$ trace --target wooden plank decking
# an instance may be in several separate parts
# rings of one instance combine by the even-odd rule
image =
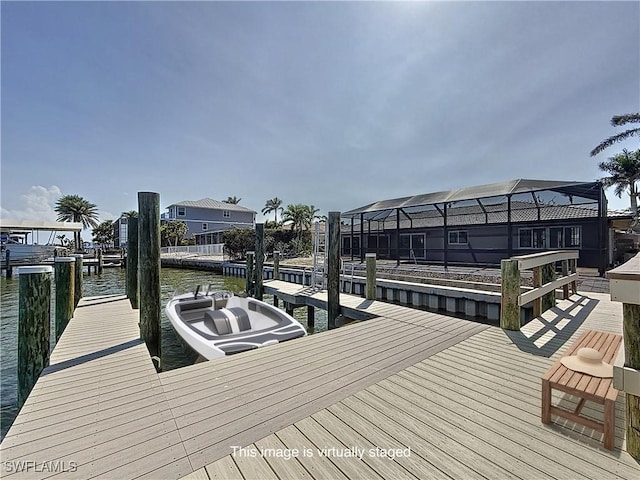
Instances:
[[[623,395],[618,398],[615,452],[602,449],[599,434],[566,421],[547,426],[540,423],[540,376],[561,353],[564,344],[586,327],[620,333],[621,307],[608,301],[606,295],[590,294],[573,298],[516,333],[441,315],[341,294],[342,305],[366,310],[379,318],[240,355],[157,374],[138,335],[137,314],[122,297],[84,300],[53,353],[51,365],[38,383],[1,446],[3,477],[14,478],[200,478],[594,478],[638,478],[640,467],[624,452]],[[29,471],[22,474],[7,472],[6,463],[19,461],[60,462],[74,471]],[[259,455],[260,449],[283,454],[299,449],[297,459]],[[375,454],[377,449],[399,449],[396,459]],[[599,415],[598,406],[585,406],[584,414]],[[573,398],[558,397],[554,400],[571,406]],[[361,457],[338,457],[348,451],[357,454],[365,449]]]
[[[613,453],[601,448],[601,434],[569,421],[559,421],[548,427],[540,422],[540,377],[552,362],[561,356],[565,346],[587,328],[621,333],[621,305],[610,302],[606,294],[575,295],[518,332],[505,332],[495,327],[488,328],[291,425],[250,444],[188,476],[205,479],[290,478],[534,478],[579,479],[639,478],[640,466],[621,449],[624,445],[624,395],[619,395],[617,405],[616,449]],[[602,407],[588,403],[582,412],[595,418],[602,414]],[[409,448],[410,454],[392,459],[381,455],[380,450],[396,449],[402,455]],[[554,398],[569,407],[576,405],[577,399],[558,394]],[[345,458],[338,455],[355,451],[356,447],[365,450],[363,456]],[[277,457],[278,453],[297,452],[298,457],[286,459]]]
[[[47,478],[51,477],[78,478],[129,478],[158,469],[163,469],[163,476],[176,478],[192,471],[170,410],[146,347],[139,339],[138,312],[131,309],[129,302],[123,295],[83,299],[51,355],[50,365],[42,374],[0,446],[3,478]],[[31,462],[23,472],[16,472],[20,465],[16,462]]]

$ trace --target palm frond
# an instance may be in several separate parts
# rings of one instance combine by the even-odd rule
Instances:
[[[619,126],[624,125],[628,123],[640,123],[640,113],[632,113],[628,114],[618,115],[612,117],[611,122],[611,126]]]
[[[603,151],[607,148],[616,143],[624,140],[631,137],[636,136],[640,136],[640,128],[636,128],[634,129],[630,129],[608,138],[602,142],[596,147],[592,150],[590,154],[592,157],[597,155]]]

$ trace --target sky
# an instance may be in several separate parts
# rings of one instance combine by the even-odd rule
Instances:
[[[611,116],[640,111],[640,2],[56,2],[1,2],[1,218],[55,220],[54,203],[61,195],[77,194],[97,205],[100,220],[114,220],[124,211],[137,210],[137,191],[159,192],[162,209],[182,200],[241,198],[240,204],[258,212],[258,222],[267,199],[277,197],[287,204],[312,204],[322,213],[349,210],[380,200],[525,178],[545,180],[592,181],[604,176],[597,164],[624,149],[639,149],[639,137],[617,144],[593,159],[588,153],[602,140],[624,129],[610,126]],[[608,190],[609,208],[628,208],[628,195],[619,200]]]

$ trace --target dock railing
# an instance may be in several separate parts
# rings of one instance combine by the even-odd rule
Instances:
[[[610,292],[612,301],[623,302],[623,334],[624,340],[614,364],[613,383],[615,388],[626,393],[626,438],[627,452],[636,459],[640,461],[640,431],[637,427],[640,423],[640,253],[623,264],[608,272],[607,277],[610,281]]]
[[[211,244],[207,245],[174,246],[162,247],[160,252],[163,254],[188,254],[208,256],[222,256],[224,252],[224,244]]]
[[[544,312],[555,305],[555,290],[562,286],[564,299],[569,297],[569,284],[573,294],[578,290],[576,286],[577,276],[576,269],[579,251],[551,251],[527,255],[513,257],[501,261],[502,290],[500,322],[501,328],[509,330],[519,330],[521,325],[520,320],[521,307],[533,301],[533,312],[535,318]],[[521,291],[521,274],[522,270],[533,270],[533,289],[523,293]],[[555,262],[562,262],[562,276],[556,279]]]

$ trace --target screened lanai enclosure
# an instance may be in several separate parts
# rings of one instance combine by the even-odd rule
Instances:
[[[378,259],[392,259],[401,262],[453,265],[499,265],[501,260],[512,256],[561,249],[580,250],[578,266],[591,267],[604,271],[607,255],[607,207],[603,187],[600,182],[568,182],[518,179],[506,182],[380,201],[342,213],[342,254],[363,261],[365,253],[376,253]]]

